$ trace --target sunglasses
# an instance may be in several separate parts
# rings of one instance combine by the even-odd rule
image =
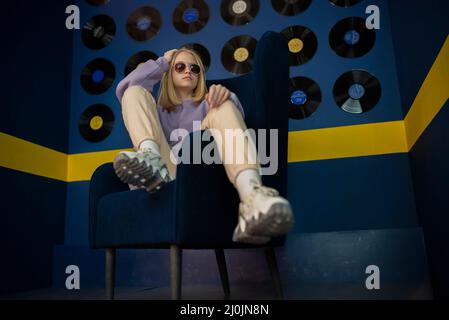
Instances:
[[[175,71],[178,73],[183,73],[185,70],[187,66],[184,62],[179,62],[174,65],[174,66]],[[200,74],[200,66],[196,64],[193,64],[189,65],[190,70],[193,74],[198,75]]]

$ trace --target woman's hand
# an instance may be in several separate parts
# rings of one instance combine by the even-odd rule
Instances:
[[[179,49],[173,49],[171,50],[170,50],[164,53],[164,56],[163,57],[168,61],[169,65],[174,55],[178,50]]]
[[[209,106],[209,109],[211,109],[219,106],[229,99],[230,95],[231,92],[225,87],[221,85],[212,85],[209,89],[209,91],[206,96],[206,100]]]

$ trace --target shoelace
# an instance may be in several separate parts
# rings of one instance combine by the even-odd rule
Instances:
[[[255,195],[259,192],[264,195],[270,197],[274,197],[279,196],[279,192],[273,188],[267,187],[260,184],[256,181],[252,180],[250,181],[253,185],[253,190],[249,196],[243,201],[243,205],[247,208],[249,208],[253,203]]]
[[[153,159],[157,157],[160,157],[160,155],[154,152],[152,149],[148,148],[144,148],[140,150],[143,154],[148,154],[150,157],[150,159]]]
[[[253,188],[255,192],[259,191],[263,194],[267,196],[272,196],[272,197],[280,195],[278,194],[280,193],[276,190],[272,188],[260,185],[255,185]]]
[[[139,150],[142,154],[143,156],[147,155],[149,158],[153,166],[155,166],[160,169],[164,168],[165,167],[165,163],[160,154],[154,152],[152,149],[148,148],[144,148]]]

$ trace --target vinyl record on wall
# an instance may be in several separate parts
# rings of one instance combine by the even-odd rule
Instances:
[[[98,6],[106,4],[110,2],[110,0],[86,0],[87,2],[88,3],[94,6]]]
[[[357,17],[350,17],[340,21],[331,29],[329,36],[329,42],[331,47],[339,56],[347,58],[353,58],[360,57],[368,53],[374,46],[376,39],[376,32],[367,28],[365,23],[365,19]]]
[[[288,46],[290,53],[290,65],[295,66],[304,64],[313,58],[317,50],[318,44],[317,38],[313,32],[308,28],[303,26],[293,25],[295,26],[290,26],[281,31],[281,32],[286,38],[288,42]]]
[[[256,39],[248,35],[240,35],[233,38],[226,42],[222,50],[221,55],[221,60],[224,67],[229,71],[235,74],[243,74],[247,73],[252,70],[253,60],[254,54],[257,43]]]
[[[312,1],[313,0],[271,0],[272,5],[273,9],[282,15],[287,16],[294,16],[305,11],[310,5]]]
[[[368,111],[374,107],[379,102],[381,95],[381,86],[379,80],[374,76],[368,72],[363,70],[353,70],[345,73],[337,80],[334,86],[333,91],[334,98],[338,106],[346,112],[354,114],[360,114]]]
[[[350,7],[361,2],[363,0],[329,0],[331,3],[332,4],[339,7]]]
[[[211,61],[211,57],[209,52],[206,47],[200,44],[196,43],[190,43],[182,46],[180,46],[194,51],[199,55],[204,66],[206,73],[208,69],[209,69]]]
[[[314,81],[308,78],[304,77],[295,77],[290,79],[289,86],[290,97],[289,112],[289,117],[293,119],[303,119],[308,117],[316,111],[322,100],[322,96],[320,88]]]
[[[145,41],[150,39],[157,35],[161,27],[162,23],[162,19],[160,14],[158,10],[152,7],[148,6],[144,6],[137,9],[128,17],[126,26],[127,32],[131,38],[137,41]]]
[[[208,6],[204,0],[182,0],[175,9],[173,13],[173,23],[176,29],[180,32],[185,34],[189,34],[197,32],[203,28],[207,23],[209,19],[210,15]]]
[[[114,115],[110,108],[103,104],[95,104],[86,109],[82,114],[80,118],[78,126],[80,133],[84,139],[90,142],[99,142],[103,140],[109,136],[112,130],[114,123]]]
[[[116,26],[114,20],[110,17],[106,15],[98,15],[93,17],[83,26],[82,35],[82,40],[85,46],[91,49],[96,50],[104,48],[109,45],[114,38],[116,33]]]
[[[152,60],[156,60],[160,57],[153,52],[149,51],[140,51],[129,58],[126,64],[124,72],[125,77],[135,69],[141,64],[146,62],[151,59]]]
[[[115,79],[116,75],[115,67],[109,60],[101,58],[97,58],[88,63],[83,69],[81,75],[81,85],[85,91],[91,94],[100,94],[106,92],[112,85]]]
[[[258,0],[222,0],[220,10],[223,20],[232,25],[244,25],[250,22],[255,18],[258,13],[260,4]]]

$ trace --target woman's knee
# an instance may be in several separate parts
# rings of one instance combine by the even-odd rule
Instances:
[[[221,112],[238,112],[238,108],[237,107],[232,100],[226,100],[226,101],[217,107],[216,106],[216,111]]]

